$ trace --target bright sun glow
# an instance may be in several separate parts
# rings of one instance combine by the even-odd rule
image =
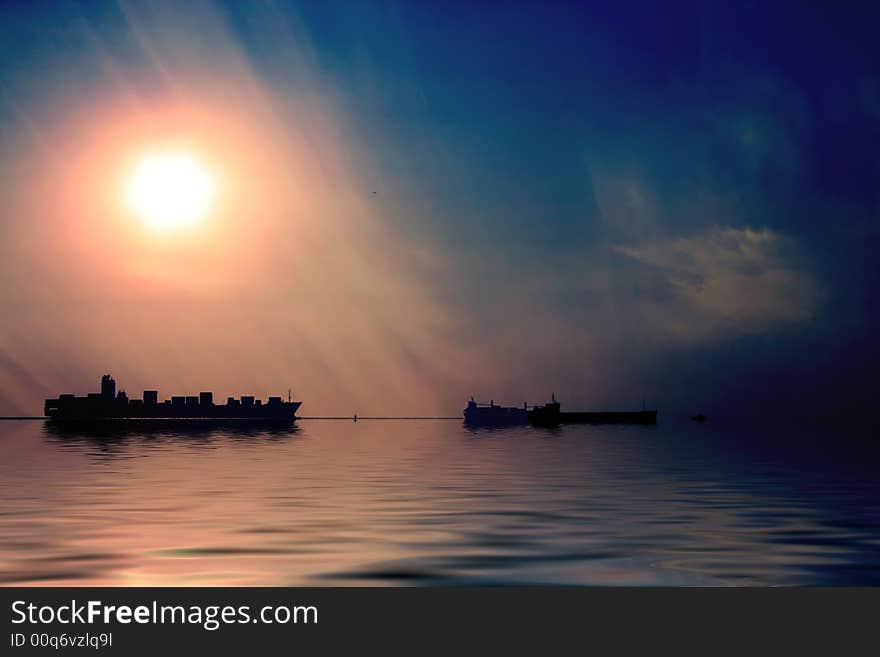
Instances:
[[[133,211],[149,226],[161,229],[170,229],[194,224],[203,219],[214,197],[215,183],[210,173],[194,158],[184,152],[167,152],[144,157],[135,168],[128,187],[128,202]]]

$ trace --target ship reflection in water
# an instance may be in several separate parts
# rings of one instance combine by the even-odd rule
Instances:
[[[685,416],[652,426],[562,424],[556,427],[515,426],[486,429],[466,427],[459,421],[300,421],[294,429],[162,428],[115,431],[56,427],[41,421],[0,421],[0,583],[9,585],[227,585],[666,584],[675,585],[880,584],[880,485],[875,477],[880,460],[872,438],[838,430],[731,426],[719,420],[698,425]]]

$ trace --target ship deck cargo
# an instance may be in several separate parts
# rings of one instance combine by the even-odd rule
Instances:
[[[162,422],[213,423],[222,422],[245,423],[251,422],[268,423],[292,422],[297,419],[296,412],[303,402],[290,400],[290,391],[286,402],[279,396],[269,398],[266,402],[249,395],[244,395],[239,399],[229,396],[225,404],[214,404],[212,392],[201,392],[197,395],[185,396],[174,396],[169,400],[158,402],[158,392],[154,390],[144,391],[143,399],[129,399],[124,390],[116,392],[115,381],[109,374],[102,377],[100,393],[90,393],[84,397],[77,397],[71,394],[62,394],[57,398],[45,399],[44,413],[51,422],[78,423],[151,423]]]

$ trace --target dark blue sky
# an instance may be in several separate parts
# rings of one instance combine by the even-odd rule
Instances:
[[[384,229],[441,257],[447,271],[401,269],[392,275],[423,280],[425,292],[456,321],[439,339],[490,351],[500,395],[518,395],[524,377],[562,390],[580,403],[624,404],[646,391],[671,408],[822,404],[829,408],[864,407],[876,394],[880,226],[880,49],[875,43],[880,7],[871,3],[615,3],[501,3],[233,2],[180,7],[180,3],[21,3],[4,5],[0,42],[0,113],[6,124],[0,144],[12,144],[22,129],[13,117],[49,122],[60,105],[99,89],[106,79],[94,48],[144,96],[184,88],[198,96],[197,72],[223,79],[225,63],[211,52],[234,50],[272,93],[295,98],[318,89],[331,101],[360,183],[377,193]],[[467,372],[448,392],[452,399],[466,391]],[[221,28],[202,29],[206,10]]]

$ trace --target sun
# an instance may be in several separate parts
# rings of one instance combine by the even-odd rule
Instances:
[[[215,196],[215,177],[193,156],[183,151],[169,151],[145,156],[138,162],[133,171],[127,189],[127,200],[131,209],[150,227],[165,230],[194,225],[205,217]]]

